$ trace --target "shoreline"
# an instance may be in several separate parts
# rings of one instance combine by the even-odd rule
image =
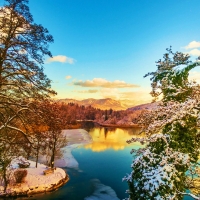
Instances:
[[[93,122],[99,125],[100,126],[104,127],[108,127],[123,128],[142,128],[142,126],[137,125],[139,124],[128,125],[114,124],[104,124],[97,122]]]
[[[44,175],[44,170],[46,170],[46,166],[42,164],[38,163],[38,168],[35,168],[35,162],[29,160],[30,165],[28,168],[24,168],[22,169],[27,170],[27,175],[22,183],[15,183],[9,184],[7,188],[5,194],[3,191],[3,186],[0,186],[0,197],[11,197],[28,196],[32,194],[43,193],[53,191],[61,187],[69,181],[69,176],[64,170],[60,168],[56,168],[52,174]],[[17,170],[18,168],[14,169]]]
[[[92,139],[88,133],[88,132],[82,129],[70,129],[66,130],[63,130],[63,133],[68,140],[68,144],[63,148],[62,147],[63,152],[63,156],[59,159],[55,159],[55,167],[54,173],[50,174],[44,175],[44,170],[46,170],[47,166],[40,163],[45,163],[45,159],[44,161],[42,156],[41,159],[38,163],[38,168],[35,168],[35,162],[28,160],[31,165],[27,168],[22,168],[27,170],[27,175],[22,183],[15,183],[9,184],[7,188],[6,193],[3,192],[3,186],[0,186],[0,198],[18,197],[23,196],[25,197],[34,194],[49,192],[53,191],[61,187],[67,183],[70,179],[69,175],[65,171],[62,167],[66,167],[78,169],[78,164],[77,162],[71,153],[73,149],[77,148],[78,146],[90,143]],[[14,161],[14,170],[18,169],[18,165],[16,165]]]

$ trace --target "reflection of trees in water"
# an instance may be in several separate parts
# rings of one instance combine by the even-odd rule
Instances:
[[[131,128],[129,129],[128,127],[127,131],[129,135],[138,135],[142,136],[140,135],[141,133],[141,128]]]
[[[118,150],[122,150],[129,145],[126,141],[130,139],[134,136],[136,137],[140,137],[142,136],[137,134],[140,132],[140,129],[130,128],[117,128],[99,127],[95,127],[89,131],[89,133],[93,140],[93,142],[84,146],[86,149],[90,149],[93,151],[97,152],[104,151],[108,149],[112,149],[118,151]],[[138,148],[139,147],[138,144],[134,144],[134,146]]]
[[[108,130],[108,128],[104,128],[104,130],[105,140],[107,138]]]
[[[117,128],[118,129],[122,130],[122,131],[127,133],[129,135],[133,136],[133,135],[137,137],[138,136],[136,135],[141,136],[141,128],[136,128],[138,127],[132,128],[123,128],[107,127],[103,127],[91,121],[84,121],[80,122],[81,124],[81,128],[84,129],[89,132],[93,132],[93,129],[99,129],[99,133],[103,133],[106,140],[106,138],[107,138],[109,134],[116,133]]]
[[[95,124],[91,121],[84,121],[80,122],[81,124],[81,128],[84,129],[89,132],[89,131],[95,127]]]

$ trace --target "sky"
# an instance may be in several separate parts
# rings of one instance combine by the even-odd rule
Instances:
[[[47,28],[54,38],[54,42],[49,47],[54,57],[45,59],[44,72],[52,81],[52,87],[58,94],[55,98],[61,99],[66,98],[80,99],[93,98],[97,99],[108,98],[112,98],[118,100],[128,100],[132,102],[143,103],[150,102],[151,98],[149,94],[151,90],[149,77],[143,78],[145,74],[156,70],[156,66],[155,61],[159,60],[170,46],[172,46],[173,51],[180,51],[190,53],[192,57],[200,55],[200,14],[199,10],[200,4],[200,0],[103,0],[29,0],[29,6],[35,22],[42,25]],[[195,69],[190,76],[193,78],[200,78],[200,69]],[[0,0],[0,6],[4,4],[4,0]]]

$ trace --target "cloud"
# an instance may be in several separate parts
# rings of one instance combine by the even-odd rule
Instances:
[[[100,91],[100,93],[103,98],[107,98],[118,99],[120,98],[119,90],[116,88],[102,88]]]
[[[142,104],[143,103],[147,103],[152,101],[152,98],[150,94],[151,88],[141,88],[140,86],[140,89],[133,89],[136,91],[119,91],[122,89],[110,88],[103,88],[99,91],[101,96],[104,98],[110,98],[118,100],[132,100],[131,104],[134,105]]]
[[[51,57],[53,58],[48,58],[47,61],[49,63],[54,62],[58,62],[65,63],[74,64],[75,60],[72,58],[62,55],[58,55],[56,56]]]
[[[145,99],[146,102],[147,98],[149,100],[153,99],[152,98],[150,94],[149,95],[150,91],[151,90],[145,90],[141,91],[135,91],[121,92],[120,95],[122,99],[136,99],[134,100],[138,99],[136,100],[141,99],[139,100],[144,99]]]
[[[83,90],[81,91],[75,91],[73,92],[84,93],[97,93],[99,91],[97,90]]]
[[[93,80],[89,80],[83,81],[81,80],[73,82],[73,86],[74,85],[85,87],[94,87],[111,88],[131,88],[140,87],[137,85],[133,84],[129,84],[123,81],[117,80],[116,80],[112,82],[102,78],[94,78]]]
[[[189,74],[189,80],[192,81],[196,81],[199,85],[200,83],[200,72],[195,71],[191,71]]]
[[[64,78],[69,79],[73,78],[69,75],[68,75]]]
[[[188,52],[185,52],[188,54],[194,56],[200,56],[200,50],[198,49],[194,49]]]
[[[186,46],[183,48],[188,49],[199,48],[200,46],[200,42],[194,41],[191,42]]]

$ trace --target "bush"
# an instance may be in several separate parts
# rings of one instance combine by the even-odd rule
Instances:
[[[27,175],[27,170],[23,169],[18,169],[14,172],[15,182],[17,183],[21,183],[25,180],[24,179]]]

